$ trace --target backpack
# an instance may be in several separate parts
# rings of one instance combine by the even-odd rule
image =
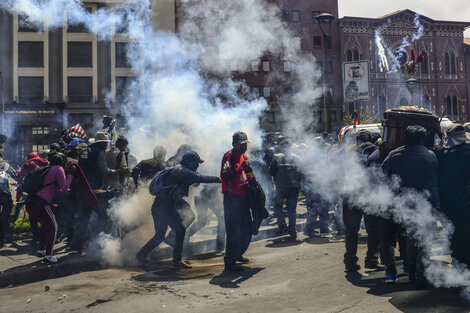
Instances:
[[[10,194],[9,183],[9,176],[5,170],[0,170],[0,193],[9,194]]]
[[[49,184],[45,185],[43,184],[44,178],[46,174],[50,169],[52,167],[48,166],[44,166],[39,168],[32,172],[27,175],[26,176],[22,184],[22,190],[28,194],[34,194],[40,190],[45,187],[56,183],[55,181]]]
[[[164,192],[169,190],[175,186],[175,185],[164,186],[164,181],[167,174],[171,172],[173,168],[169,168],[158,172],[152,179],[149,186],[149,191],[151,195],[156,196],[161,196]]]

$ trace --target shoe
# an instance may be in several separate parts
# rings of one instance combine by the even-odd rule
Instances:
[[[354,272],[358,271],[361,267],[356,263],[354,264],[346,265],[345,271],[346,270],[348,272]]]
[[[295,231],[289,231],[289,234],[292,240],[296,240],[297,238],[297,232]]]
[[[137,255],[136,256],[136,260],[145,265],[151,265],[155,263],[149,258],[147,257],[141,257]]]
[[[385,265],[381,264],[376,261],[367,261],[366,259],[364,267],[368,269],[383,270],[385,269]]]
[[[46,263],[52,264],[56,264],[60,261],[55,257],[50,255],[50,256],[45,255],[43,261]]]
[[[241,263],[243,264],[245,264],[249,263],[249,259],[245,257],[241,256],[243,257],[241,257],[236,261]]]
[[[329,227],[321,229],[320,230],[320,237],[325,238],[329,238],[333,237],[333,233],[334,233],[332,229]]]
[[[384,282],[391,284],[395,283],[397,280],[397,275],[395,274],[386,274],[386,281]]]
[[[172,263],[172,267],[175,268],[191,269],[192,267],[192,265],[188,263],[184,260],[179,260],[181,261],[173,261]]]
[[[36,256],[40,258],[46,257],[45,256],[45,250],[38,250]]]
[[[224,271],[227,272],[236,272],[243,271],[244,269],[242,266],[234,263],[227,263],[226,262]]]
[[[276,232],[276,235],[281,235],[287,233],[288,230],[287,229],[286,225],[282,225],[278,226],[278,228]]]

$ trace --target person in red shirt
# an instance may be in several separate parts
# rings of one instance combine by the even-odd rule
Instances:
[[[221,166],[222,192],[224,196],[224,209],[226,232],[226,251],[224,260],[225,264],[225,271],[240,271],[244,268],[235,262],[247,263],[248,259],[242,256],[247,250],[251,241],[252,231],[251,232],[252,220],[245,188],[248,183],[245,170],[251,166],[246,155],[248,140],[247,135],[243,132],[239,131],[234,134],[232,143],[233,149],[225,153]]]

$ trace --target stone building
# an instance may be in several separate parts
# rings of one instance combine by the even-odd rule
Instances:
[[[361,104],[380,117],[386,109],[396,107],[400,105],[415,105],[429,109],[439,115],[446,115],[453,121],[470,121],[469,104],[469,46],[464,43],[464,29],[470,26],[470,22],[439,21],[423,16],[419,16],[419,22],[423,29],[422,36],[405,49],[404,53],[400,54],[399,49],[403,42],[403,38],[417,33],[417,26],[415,20],[417,13],[409,10],[402,10],[376,19],[355,17],[345,17],[339,20],[339,25],[341,48],[341,62],[360,60],[370,60],[371,91],[372,99]],[[395,57],[401,65],[409,59],[412,47],[417,54],[423,53],[424,59],[415,74],[411,75],[401,70],[388,72],[381,68],[375,38],[375,31],[379,29],[385,45],[389,47],[395,56],[387,56],[390,67]],[[344,103],[343,112],[350,112],[354,110],[354,103]],[[407,82],[410,77],[417,79],[417,83],[412,89]]]
[[[0,11],[0,69],[3,88],[0,88],[4,101],[4,125],[0,131],[15,139],[7,141],[5,150],[7,159],[21,161],[29,152],[47,149],[50,143],[57,140],[63,128],[80,123],[92,137],[97,127],[101,125],[101,117],[108,112],[108,108],[119,108],[122,102],[122,86],[135,79],[137,75],[133,73],[125,57],[125,50],[134,43],[129,40],[124,32],[118,34],[110,41],[99,40],[95,34],[88,33],[83,25],[68,26],[64,16],[64,26],[58,29],[31,29],[20,15]],[[175,31],[175,0],[152,0],[152,16],[154,28]],[[84,6],[88,11],[93,12],[105,6],[112,8],[127,0],[84,0]]]

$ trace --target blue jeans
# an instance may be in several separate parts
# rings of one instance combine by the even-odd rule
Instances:
[[[276,188],[275,199],[275,212],[278,226],[281,227],[285,225],[285,219],[283,211],[283,205],[285,199],[286,201],[286,208],[288,212],[289,228],[289,232],[296,232],[296,209],[299,192],[299,188]]]
[[[312,228],[317,220],[317,216],[319,218],[320,230],[324,230],[330,227],[329,208],[330,203],[322,198],[320,194],[310,192],[306,192],[307,215],[307,219],[305,227],[307,228]]]
[[[233,264],[242,257],[248,248],[251,241],[252,233],[252,219],[250,210],[248,204],[247,198],[234,195],[228,192],[229,193],[224,194],[224,212],[226,235],[226,251],[224,260],[226,264]]]

